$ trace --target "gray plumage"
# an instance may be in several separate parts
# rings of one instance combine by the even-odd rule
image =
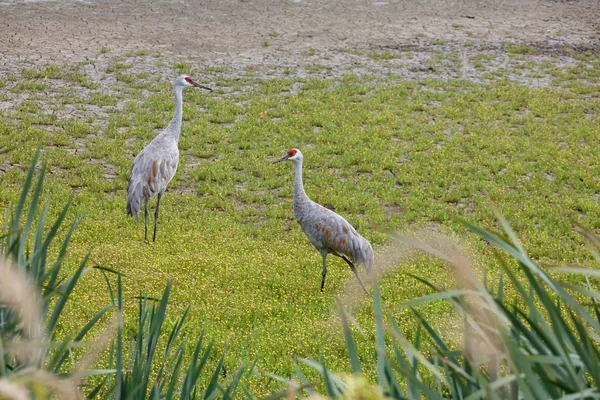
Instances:
[[[175,175],[179,160],[178,140],[180,136],[182,121],[182,93],[185,88],[198,87],[211,91],[212,89],[201,85],[192,80],[189,76],[181,75],[174,82],[175,113],[165,130],[158,135],[136,156],[131,169],[127,192],[127,214],[138,220],[142,204],[144,205],[145,227],[145,240],[147,240],[148,216],[148,203],[151,198],[158,195],[155,212],[153,241],[155,241],[160,201],[169,183]]]
[[[303,155],[298,149],[290,149],[286,155],[274,162],[290,160],[295,164],[294,199],[293,205],[295,218],[310,241],[321,254],[323,262],[321,289],[323,291],[326,274],[326,258],[329,253],[335,255],[345,260],[356,276],[362,288],[367,292],[357,273],[356,266],[363,264],[368,273],[372,271],[374,260],[374,254],[371,244],[362,236],[341,216],[309,199],[304,190],[302,179],[302,171]]]

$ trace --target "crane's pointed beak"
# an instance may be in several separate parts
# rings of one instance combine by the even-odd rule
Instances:
[[[287,161],[285,160],[289,159],[289,155],[286,154],[286,155],[280,158],[273,162],[274,163],[278,163],[283,161]]]
[[[201,85],[196,82],[193,82],[193,85],[196,87],[204,89],[212,92],[212,89],[209,87]]]

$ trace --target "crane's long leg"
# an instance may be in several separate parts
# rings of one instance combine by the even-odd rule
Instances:
[[[145,222],[145,231],[144,238],[146,242],[147,240],[148,220],[148,203],[146,200],[144,203],[145,208],[144,212]]]
[[[326,266],[326,261],[327,253],[325,252],[321,252],[322,257],[323,261],[322,277],[321,284],[321,292],[323,292],[326,275],[327,271]]]
[[[346,256],[341,256],[342,259],[347,262],[351,269],[354,273],[360,285],[367,295],[369,294],[365,287],[360,279],[355,266]]]
[[[158,193],[156,209],[155,208],[154,229],[153,238],[153,242],[155,241],[157,228],[159,212],[159,207],[162,196],[165,193],[162,191]]]

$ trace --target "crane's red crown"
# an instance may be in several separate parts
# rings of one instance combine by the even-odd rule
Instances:
[[[289,149],[287,153],[289,157],[293,157],[297,152],[297,150],[295,149]]]
[[[185,79],[188,83],[193,84],[193,81],[191,77],[190,76],[186,76]]]

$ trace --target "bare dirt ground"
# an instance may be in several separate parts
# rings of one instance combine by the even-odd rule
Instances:
[[[499,52],[509,43],[527,44],[547,55],[563,48],[595,51],[599,48],[600,26],[600,2],[596,0],[467,0],[461,1],[437,0],[207,0],[200,2],[188,2],[181,0],[65,1],[0,0],[0,74],[6,74],[22,68],[21,63],[26,60],[33,63],[66,62],[106,58],[126,52],[142,49],[175,60],[185,60],[204,65],[223,65],[238,69],[254,68],[260,71],[271,66],[298,66],[318,62],[330,65],[332,73],[365,69],[365,60],[357,61],[357,54],[347,49],[369,52],[409,51],[417,54],[413,64],[393,71],[418,77],[428,73],[422,53],[457,51],[464,60],[478,51]],[[454,75],[469,78],[472,71],[463,68]]]

